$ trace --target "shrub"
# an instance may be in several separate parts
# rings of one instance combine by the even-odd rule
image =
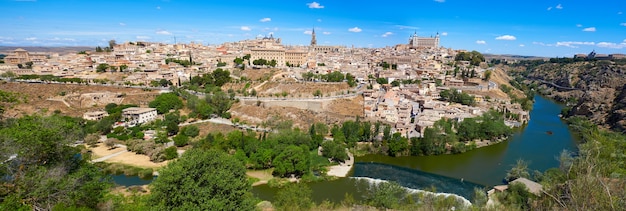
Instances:
[[[170,147],[166,148],[165,148],[164,152],[165,158],[165,160],[170,160],[178,157],[177,148],[173,146]]]
[[[174,144],[178,147],[182,147],[187,145],[189,141],[189,137],[185,135],[181,134],[179,134],[173,138],[174,142]]]

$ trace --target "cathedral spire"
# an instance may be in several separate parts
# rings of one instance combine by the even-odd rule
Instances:
[[[310,45],[313,46],[315,46],[317,44],[315,31],[314,28],[313,26],[311,37],[312,35]]]

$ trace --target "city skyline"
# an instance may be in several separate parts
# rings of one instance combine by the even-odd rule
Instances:
[[[318,45],[335,45],[361,47],[382,47],[408,43],[409,37],[415,33],[423,37],[435,36],[439,32],[442,47],[457,49],[474,50],[484,53],[558,57],[571,56],[578,53],[587,53],[593,50],[599,53],[626,53],[626,4],[615,2],[607,2],[592,4],[582,2],[536,1],[525,1],[523,5],[504,4],[494,1],[469,2],[454,0],[425,0],[408,3],[396,0],[382,2],[340,1],[257,1],[241,0],[234,3],[166,0],[138,1],[106,1],[2,0],[0,4],[0,19],[5,27],[0,33],[0,46],[107,46],[110,39],[120,42],[143,41],[170,43],[186,43],[193,42],[212,45],[264,36],[280,37],[285,45],[309,45],[311,37],[311,30],[315,28]]]

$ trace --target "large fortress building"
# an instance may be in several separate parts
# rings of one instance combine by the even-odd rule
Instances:
[[[417,48],[438,48],[439,46],[440,37],[438,32],[435,37],[421,37],[417,36],[417,32],[410,36],[409,43],[409,47],[414,49]]]

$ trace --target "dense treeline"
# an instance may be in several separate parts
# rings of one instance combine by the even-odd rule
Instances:
[[[459,103],[463,105],[474,106],[476,103],[473,96],[470,95],[466,93],[461,92],[455,89],[452,89],[448,90],[442,90],[440,93],[440,99],[449,102]]]
[[[326,74],[317,74],[310,72],[308,72],[302,73],[302,76],[305,81],[310,81],[314,79],[315,79],[328,82],[341,82],[345,81],[352,87],[356,86],[356,77],[349,73],[344,74],[338,71],[333,71],[333,72]]]
[[[484,56],[480,53],[476,51],[471,51],[473,52],[461,52],[456,55],[455,60],[456,61],[469,61],[471,65],[478,66],[480,63],[485,61],[485,60]]]
[[[511,128],[505,125],[501,114],[494,110],[490,110],[481,116],[474,118],[466,118],[460,122],[448,119],[443,119],[436,122],[433,127],[426,128],[422,138],[416,139],[411,139],[410,155],[435,155],[447,153],[463,153],[476,147],[474,140],[498,140],[504,138],[511,133]]]
[[[85,133],[83,126],[84,120],[54,115],[46,117],[36,116],[26,116],[19,119],[8,119],[0,123],[2,126],[0,130],[0,161],[0,184],[0,210],[26,210],[30,209],[43,210],[78,208],[95,209],[106,193],[111,184],[103,172],[88,162],[88,155],[81,153],[81,149],[70,146],[74,142],[83,140]]]
[[[85,83],[87,82],[79,78],[64,78],[56,76],[50,75],[20,75],[20,76],[15,78],[15,79],[26,80],[35,80],[48,81],[52,81],[64,83],[75,83],[79,84],[81,83]]]
[[[229,70],[225,70],[218,68],[211,73],[207,73],[200,75],[192,77],[188,85],[184,87],[194,90],[198,90],[197,87],[202,87],[206,89],[214,87],[220,87],[227,83],[231,81],[230,74]]]
[[[183,60],[171,58],[168,58],[165,60],[166,64],[172,63],[171,62],[180,64],[181,65],[184,67],[188,67],[192,65],[196,65],[198,63],[196,63],[191,60]]]

